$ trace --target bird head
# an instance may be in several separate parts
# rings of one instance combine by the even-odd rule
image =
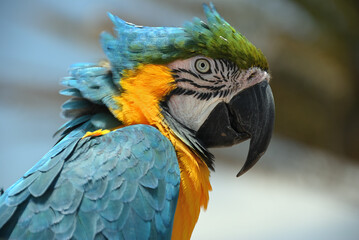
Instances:
[[[241,175],[252,167],[266,151],[272,135],[274,120],[274,101],[269,83],[268,63],[262,52],[258,49],[221,17],[212,5],[204,5],[204,11],[207,18],[207,24],[196,17],[190,22],[185,23],[183,27],[143,27],[128,23],[113,15],[109,15],[115,26],[116,37],[106,33],[101,34],[101,42],[104,50],[111,63],[112,78],[122,93],[128,91],[124,84],[129,75],[128,70],[135,70],[147,65],[156,66],[164,66],[169,72],[171,80],[160,83],[170,86],[167,90],[155,90],[163,95],[157,100],[161,115],[166,123],[176,134],[183,141],[204,159],[208,167],[213,169],[212,157],[206,149],[213,147],[230,146],[241,142],[250,138],[250,145],[247,160],[237,176]],[[152,85],[151,79],[147,79],[145,84]],[[156,85],[156,89],[162,89],[160,85]],[[156,75],[151,77],[155,81]]]

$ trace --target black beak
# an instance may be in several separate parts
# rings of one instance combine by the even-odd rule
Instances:
[[[197,132],[197,137],[203,142],[206,147],[211,147],[230,146],[251,138],[249,150],[246,161],[244,165],[237,175],[239,177],[255,165],[255,164],[265,152],[269,144],[271,138],[274,125],[275,111],[273,94],[267,81],[263,81],[242,91],[232,98],[229,103],[222,102],[216,106],[207,119]]]

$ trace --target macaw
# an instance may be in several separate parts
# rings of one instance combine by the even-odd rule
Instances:
[[[97,63],[85,63],[75,64],[70,67],[70,75],[61,82],[67,87],[60,94],[73,97],[63,104],[63,115],[71,119],[60,128],[61,137],[55,146],[0,197],[0,238],[21,239],[190,239],[201,210],[207,208],[210,188],[210,170],[214,170],[214,158],[207,148],[234,145],[250,138],[250,146],[246,162],[237,175],[241,175],[251,168],[265,152],[271,139],[274,120],[274,101],[269,83],[268,63],[263,53],[232,27],[218,14],[213,5],[203,5],[207,23],[196,18],[180,27],[144,27],[128,23],[113,15],[108,14],[114,25],[116,36],[106,33],[101,34],[100,41],[108,59]]]

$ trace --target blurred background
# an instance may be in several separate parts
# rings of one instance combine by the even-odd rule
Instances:
[[[213,1],[221,15],[235,28],[248,37],[268,58],[272,75],[272,87],[276,102],[276,118],[275,135],[267,152],[252,170],[239,179],[234,178],[246,158],[248,142],[235,147],[212,150],[216,157],[216,172],[211,176],[213,188],[208,210],[202,213],[193,235],[194,239],[359,239],[359,7],[359,2],[355,0],[236,0]],[[153,26],[181,26],[183,22],[197,16],[203,19],[202,0],[138,0],[126,1],[116,0],[96,1],[92,0],[60,1],[49,0],[19,1],[1,0],[0,6],[0,187],[8,188],[45,154],[57,140],[51,136],[65,120],[59,117],[60,105],[67,99],[57,93],[61,88],[58,81],[67,74],[66,70],[70,64],[78,62],[94,62],[105,58],[98,42],[98,36],[104,30],[112,32],[112,24],[105,13],[110,12],[134,24]]]

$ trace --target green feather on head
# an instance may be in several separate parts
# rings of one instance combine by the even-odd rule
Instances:
[[[225,58],[237,64],[240,69],[247,69],[253,67],[258,67],[264,70],[268,70],[268,64],[266,59],[261,50],[257,49],[252,43],[247,40],[247,38],[237,31],[226,21],[219,15],[212,3],[209,5],[203,4],[208,23],[205,23],[198,18],[194,18],[193,22],[187,22],[184,27],[186,33],[190,35],[192,42],[193,51],[212,58]]]
[[[110,13],[109,15],[115,26],[116,38],[106,32],[101,35],[101,41],[103,49],[110,61],[112,66],[115,80],[119,79],[123,70],[135,68],[139,64],[154,63],[165,64],[178,59],[184,59],[198,55],[202,55],[213,58],[220,58],[229,60],[237,64],[240,69],[247,69],[253,67],[258,67],[264,70],[268,70],[268,64],[266,59],[262,52],[246,39],[242,34],[238,32],[218,14],[211,2],[210,5],[203,5],[208,22],[207,24],[202,21],[198,18],[194,18],[192,22],[185,23],[183,27],[147,27],[139,26],[126,22]]]

